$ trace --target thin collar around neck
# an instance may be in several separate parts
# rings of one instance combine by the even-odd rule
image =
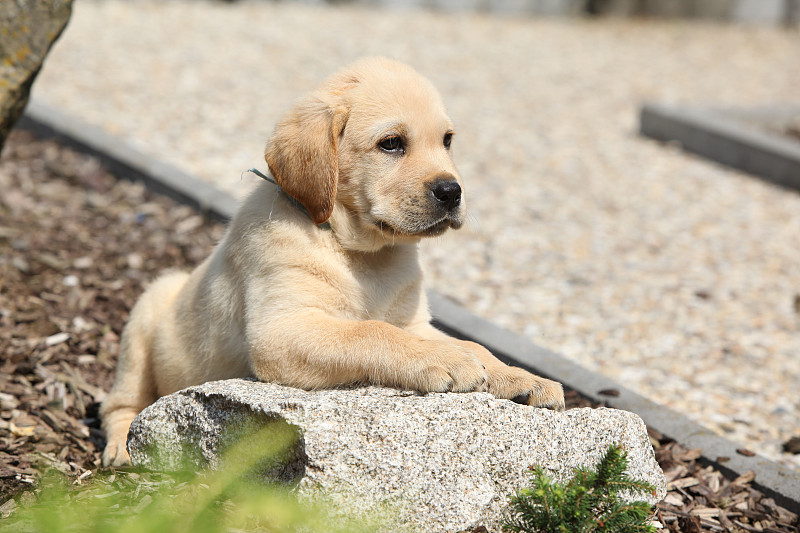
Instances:
[[[283,192],[293,205],[300,210],[313,221],[313,219],[308,211],[300,202],[290,195],[283,189],[277,183],[272,177],[267,174],[265,174],[255,168],[249,168],[248,172],[252,173],[273,184],[277,187],[280,192]],[[329,222],[324,222],[320,224],[316,224],[316,227],[326,230],[330,230],[332,229]]]

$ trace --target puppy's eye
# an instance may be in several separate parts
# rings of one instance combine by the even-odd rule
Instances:
[[[451,144],[453,135],[453,132],[447,132],[444,136],[443,140],[443,144],[446,149],[450,149]]]
[[[378,147],[385,152],[390,153],[404,153],[404,146],[403,141],[401,137],[397,135],[393,135],[383,139],[378,143]]]

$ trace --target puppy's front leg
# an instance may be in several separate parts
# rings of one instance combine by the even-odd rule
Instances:
[[[489,376],[486,390],[499,398],[510,399],[518,403],[539,407],[545,407],[562,411],[565,405],[562,385],[557,382],[535,375],[523,369],[507,365],[498,359],[484,347],[474,342],[455,339],[438,330],[425,321],[412,330],[423,337],[442,340],[467,349],[473,352],[484,365]]]
[[[306,310],[270,320],[260,328],[254,324],[254,330],[248,332],[253,370],[258,379],[308,389],[328,388],[350,383],[367,383],[423,392],[465,392],[485,390],[488,377],[485,367],[476,353],[467,347],[438,340],[424,339],[385,322],[373,320],[361,321],[348,320],[328,315],[320,310]]]

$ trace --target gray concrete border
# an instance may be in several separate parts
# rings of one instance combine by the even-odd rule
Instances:
[[[636,413],[652,428],[690,448],[702,448],[703,462],[713,465],[728,477],[735,477],[751,469],[757,473],[754,485],[781,505],[795,512],[800,512],[800,473],[781,466],[761,456],[745,456],[736,452],[741,446],[719,436],[674,411],[656,404],[605,377],[587,370],[556,353],[533,344],[524,338],[504,330],[475,315],[438,293],[430,291],[429,298],[436,325],[453,335],[481,343],[506,362],[523,367],[556,380],[593,400]],[[229,194],[174,167],[160,162],[141,153],[100,129],[36,102],[31,102],[18,126],[44,138],[54,138],[83,152],[93,155],[122,177],[143,182],[153,190],[200,209],[210,217],[224,221],[233,216],[238,204]],[[618,396],[605,396],[600,391],[617,390]]]
[[[721,163],[753,174],[784,187],[800,190],[800,143],[756,127],[757,123],[777,125],[788,116],[800,116],[800,108],[788,106],[777,106],[747,109],[682,107],[651,103],[643,106],[640,119],[640,131],[643,135],[662,141],[678,141],[684,149]]]
[[[38,102],[31,100],[17,126],[32,132],[40,138],[55,138],[66,145],[96,157],[114,174],[129,180],[142,182],[153,191],[168,196],[181,203],[189,205],[211,218],[223,222],[228,220],[237,209],[239,202],[232,197],[213,186],[186,173],[174,166],[143,154],[126,143],[108,134],[104,130],[63,113],[56,109]]]

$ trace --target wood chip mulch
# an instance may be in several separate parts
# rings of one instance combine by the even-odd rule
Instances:
[[[44,469],[53,468],[78,481],[96,473],[104,441],[97,417],[98,406],[111,385],[120,336],[131,306],[143,290],[144,284],[163,269],[192,267],[204,258],[222,233],[222,228],[203,219],[191,209],[152,194],[139,185],[115,179],[93,159],[48,142],[37,141],[28,134],[16,131],[8,140],[0,161],[0,292],[0,458],[0,505],[13,495],[29,490]]]
[[[20,501],[30,500],[43,473],[54,468],[76,484],[89,483],[100,471],[100,455],[104,442],[97,416],[98,406],[112,382],[119,337],[131,307],[147,282],[166,269],[190,268],[206,257],[224,229],[198,216],[193,210],[146,191],[143,186],[115,179],[92,158],[48,141],[38,140],[26,132],[15,131],[7,141],[0,163],[0,400],[0,518],[10,516]],[[651,430],[656,457],[666,476],[669,494],[656,508],[656,517],[669,532],[731,531],[738,532],[797,533],[798,517],[754,489],[752,472],[731,481],[709,466],[700,465],[701,450],[689,450]],[[591,405],[572,390],[567,395],[568,408]]]

